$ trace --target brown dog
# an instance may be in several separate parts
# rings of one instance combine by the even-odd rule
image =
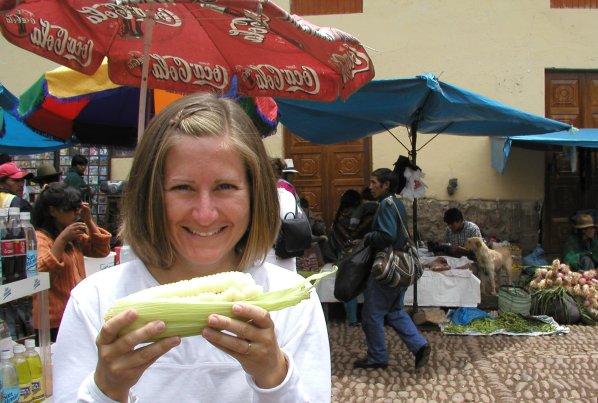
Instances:
[[[475,255],[480,272],[488,275],[492,294],[497,296],[496,285],[496,276],[500,274],[500,270],[504,270],[506,272],[509,285],[511,282],[512,258],[510,249],[504,247],[500,247],[495,250],[488,248],[482,238],[478,237],[471,237],[473,238],[468,238],[464,245],[465,248],[473,252]],[[485,289],[483,280],[481,282],[482,290]]]

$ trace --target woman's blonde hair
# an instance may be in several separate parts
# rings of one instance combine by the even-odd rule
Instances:
[[[163,186],[165,161],[168,152],[182,136],[225,138],[232,150],[240,155],[245,165],[250,191],[250,220],[246,233],[234,249],[241,255],[239,269],[244,269],[259,261],[263,261],[267,253],[271,249],[277,235],[279,226],[279,205],[274,174],[261,138],[249,117],[235,101],[206,93],[200,93],[181,98],[164,108],[150,123],[137,147],[123,199],[121,224],[119,235],[145,264],[152,267],[169,268],[176,260],[176,252],[171,242],[166,217]]]

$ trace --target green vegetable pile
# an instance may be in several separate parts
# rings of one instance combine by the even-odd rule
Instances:
[[[485,334],[489,334],[501,330],[511,333],[551,332],[557,330],[554,326],[531,317],[527,317],[511,312],[500,312],[496,318],[478,318],[465,325],[450,324],[443,328],[445,333],[456,333],[475,332]]]

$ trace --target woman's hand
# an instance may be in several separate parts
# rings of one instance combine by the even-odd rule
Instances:
[[[162,355],[180,344],[180,337],[169,337],[136,349],[135,346],[147,342],[165,330],[165,324],[161,321],[155,321],[119,337],[119,332],[125,327],[135,321],[138,315],[135,310],[127,310],[107,321],[103,326],[96,339],[96,345],[98,349],[98,362],[96,368],[94,380],[99,389],[107,396],[114,400],[122,402],[128,401],[129,389],[137,383],[144,371]]]
[[[216,347],[229,354],[239,361],[244,370],[252,376],[257,386],[261,388],[272,388],[280,385],[285,378],[288,370],[288,366],[285,356],[278,345],[275,335],[274,324],[270,317],[269,312],[257,306],[247,304],[235,303],[232,308],[233,312],[236,316],[246,320],[239,320],[220,315],[213,314],[208,317],[208,327],[204,328],[201,333],[204,338]],[[222,332],[224,330],[233,333],[233,335]]]
[[[71,241],[80,240],[83,235],[86,234],[88,229],[86,224],[82,222],[76,222],[71,224],[64,228],[60,234],[58,235],[57,240],[62,240],[65,244]]]
[[[90,207],[89,203],[85,202],[83,202],[82,201],[80,210],[79,215],[81,218],[81,220],[87,224],[93,219],[92,216]]]

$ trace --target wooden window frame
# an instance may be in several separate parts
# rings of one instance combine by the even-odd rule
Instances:
[[[363,13],[363,0],[291,0],[290,5],[290,9],[291,13],[303,16],[310,15],[319,15],[342,14]]]
[[[564,8],[569,9],[573,8],[590,9],[598,9],[598,0],[550,0],[550,8]]]

